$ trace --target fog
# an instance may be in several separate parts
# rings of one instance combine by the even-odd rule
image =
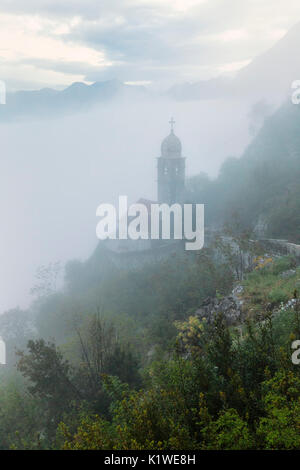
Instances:
[[[259,1],[215,0],[2,0],[0,6],[0,209],[1,218],[0,247],[0,450],[99,450],[105,464],[126,464],[134,467],[139,463],[138,450],[149,453],[149,463],[196,463],[198,450],[299,450],[300,382],[300,273],[300,65],[297,52],[300,41],[300,0],[265,0]],[[187,461],[182,451],[193,450]]]
[[[223,161],[230,156],[241,156],[245,148],[264,122],[265,113],[271,114],[283,99],[293,80],[298,79],[300,70],[293,52],[300,36],[300,25],[296,24],[284,37],[284,33],[295,21],[292,13],[284,27],[258,48],[261,54],[238,72],[230,85],[222,75],[215,80],[194,82],[181,84],[179,71],[168,78],[162,73],[168,66],[156,71],[161,74],[159,82],[165,77],[168,83],[165,96],[154,90],[155,81],[146,93],[117,94],[112,100],[100,102],[88,111],[67,116],[53,116],[55,105],[43,108],[43,103],[52,93],[36,94],[34,102],[43,116],[51,116],[51,119],[37,118],[0,124],[1,153],[0,165],[1,177],[1,190],[0,207],[2,219],[0,258],[0,312],[18,305],[25,307],[32,301],[29,293],[39,266],[59,261],[63,264],[73,258],[86,259],[96,246],[96,208],[103,202],[115,203],[120,195],[127,195],[130,202],[142,198],[156,199],[156,158],[160,156],[160,143],[170,130],[168,122],[173,115],[176,121],[175,132],[181,140],[186,161],[187,177],[203,171],[215,178]],[[30,107],[32,96],[23,96],[15,111],[22,111],[24,103]],[[107,68],[108,78],[123,78],[114,68]],[[197,53],[191,62],[193,67],[207,56]],[[247,48],[244,44],[243,61],[248,63]],[[64,95],[67,105],[70,93],[77,97],[75,89]],[[172,83],[177,83],[179,88],[171,89]],[[277,102],[273,106],[274,95]],[[231,42],[226,47],[232,48]]]
[[[85,113],[55,119],[1,124],[0,133],[2,151],[1,168],[1,189],[0,208],[2,216],[0,282],[0,311],[17,306],[26,307],[31,299],[29,292],[34,282],[36,270],[40,266],[59,261],[63,264],[73,258],[83,259],[89,256],[96,245],[96,208],[103,202],[116,203],[119,195],[127,195],[131,202],[143,197],[156,199],[156,158],[160,156],[160,143],[169,132],[169,119],[173,115],[177,123],[175,131],[182,141],[184,155],[187,159],[187,177],[203,171],[215,177],[222,161],[228,156],[239,156],[249,141],[249,102],[227,100],[177,102],[164,97],[136,99],[116,98]]]

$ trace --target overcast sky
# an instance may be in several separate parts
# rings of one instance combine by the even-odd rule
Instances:
[[[89,82],[114,78],[127,82],[149,82],[155,85],[171,85],[177,82],[198,80],[237,70],[271,46],[286,33],[288,29],[300,20],[300,0],[25,0],[0,0],[0,78],[6,81],[8,89],[33,89],[46,86],[63,87],[75,81]]]

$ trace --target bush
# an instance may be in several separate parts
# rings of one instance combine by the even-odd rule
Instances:
[[[210,423],[207,427],[203,429],[202,434],[206,443],[202,445],[205,450],[244,450],[253,449],[255,441],[251,434],[247,423],[241,419],[235,409],[229,409],[229,410],[222,412],[217,420]]]
[[[269,301],[274,305],[279,305],[282,301],[282,303],[286,303],[289,299],[289,297],[285,291],[283,289],[279,288],[274,288],[269,292],[268,297]]]
[[[296,262],[294,258],[289,256],[285,256],[278,259],[272,264],[271,269],[272,274],[277,275],[283,272],[296,267]]]
[[[263,384],[264,392],[263,402],[268,416],[260,418],[257,434],[264,448],[269,449],[300,449],[300,435],[299,431],[300,425],[300,379],[291,372],[280,371],[274,377]]]

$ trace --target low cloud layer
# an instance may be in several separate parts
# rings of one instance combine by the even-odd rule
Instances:
[[[175,130],[182,142],[188,176],[204,171],[214,175],[227,155],[239,155],[249,140],[248,131],[248,106],[217,101],[208,103],[188,102],[175,103],[167,99],[148,99],[142,100],[116,100],[85,113],[58,119],[0,125],[0,137],[4,158],[0,159],[1,186],[0,191],[0,210],[3,222],[0,239],[0,313],[18,304],[23,307],[30,301],[29,290],[35,284],[34,275],[38,266],[59,261],[63,264],[73,258],[87,259],[98,242],[96,235],[96,209],[100,203],[117,203],[119,195],[128,195],[130,203],[142,198],[156,199],[156,167],[162,141],[169,133],[169,118],[173,114],[177,121]]]

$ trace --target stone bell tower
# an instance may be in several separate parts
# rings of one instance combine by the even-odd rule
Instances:
[[[170,122],[171,128],[171,133],[163,141],[161,147],[161,157],[158,158],[158,168],[157,166],[158,174],[158,202],[170,204],[183,202],[185,183],[185,159],[182,155],[182,146],[179,139],[174,132],[174,126],[175,122],[173,117]]]

